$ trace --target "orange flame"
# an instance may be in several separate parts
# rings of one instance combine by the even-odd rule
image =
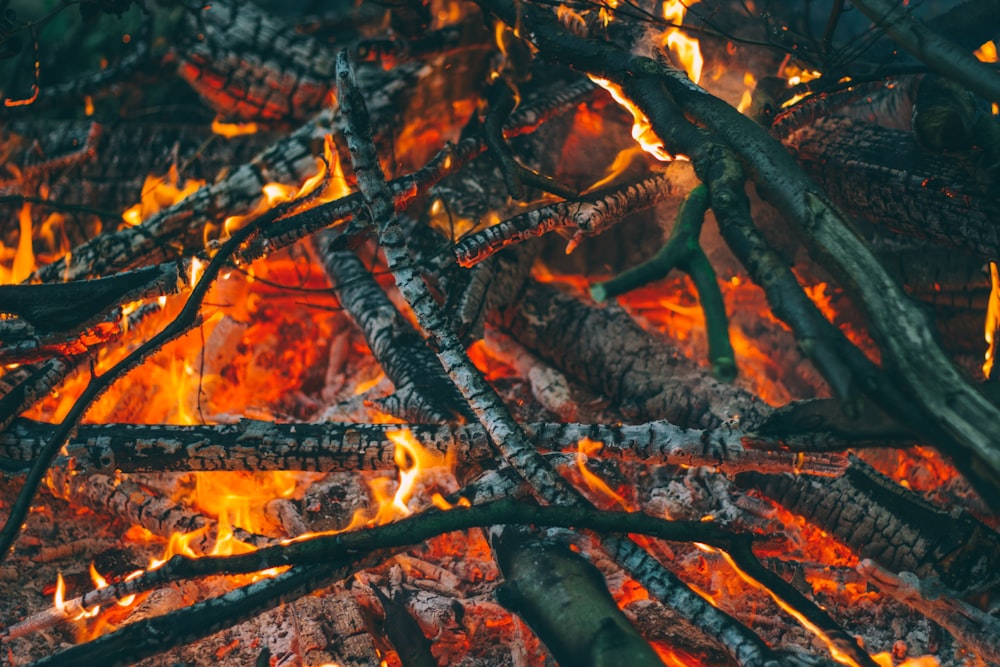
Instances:
[[[608,486],[606,482],[587,468],[586,464],[589,457],[601,451],[604,447],[604,442],[593,440],[588,437],[583,437],[577,444],[577,454],[576,459],[577,467],[587,487],[599,497],[607,500],[627,510],[633,509],[626,499]]]
[[[212,121],[211,127],[212,132],[226,138],[230,138],[243,135],[254,134],[258,132],[258,127],[256,122],[225,122],[219,116]]]
[[[991,288],[988,300],[987,314],[985,320],[985,339],[988,346],[985,356],[985,360],[982,369],[985,377],[990,377],[996,353],[996,334],[1000,324],[1000,274],[997,263],[990,262],[990,268]]]
[[[633,117],[632,137],[645,151],[657,159],[665,162],[677,159],[688,159],[680,155],[674,156],[665,150],[663,143],[652,130],[650,121],[642,111],[629,99],[625,95],[620,86],[606,79],[588,75],[591,80],[609,92],[616,102],[631,113]]]
[[[0,284],[14,284],[22,282],[30,276],[35,269],[35,257],[33,247],[33,227],[30,203],[24,202],[19,214],[19,237],[17,247],[13,254],[13,260],[10,270],[0,266]],[[0,242],[0,254],[7,255],[5,247]]]
[[[974,54],[980,61],[988,63],[994,63],[998,62],[998,54],[996,42],[991,41],[987,41],[974,51]]]
[[[678,26],[682,26],[687,7],[682,0],[664,0],[663,7],[663,18],[674,25],[666,29],[661,38],[661,47],[669,50],[677,59],[692,81],[696,84],[700,81],[704,64],[704,59],[701,53],[699,41],[683,33]],[[696,0],[687,2],[694,5]]]
[[[143,184],[140,202],[127,209],[122,215],[124,222],[129,226],[136,226],[162,210],[186,198],[205,185],[205,181],[198,179],[186,179],[180,184],[180,178],[176,165],[172,165],[165,176],[148,175]]]

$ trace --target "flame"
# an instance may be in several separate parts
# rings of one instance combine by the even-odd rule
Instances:
[[[66,608],[65,595],[65,583],[61,571],[57,573],[57,577],[55,590],[53,598],[53,604],[56,609],[61,612],[65,612]]]
[[[802,69],[793,64],[789,64],[790,56],[787,55],[779,67],[778,76],[785,79],[788,87],[794,87],[813,80],[822,76],[821,72],[817,70]],[[782,103],[782,108],[787,108],[792,106],[806,97],[809,93],[799,93]]]
[[[182,185],[176,165],[172,165],[165,176],[148,175],[143,184],[140,202],[127,209],[121,216],[127,226],[135,226],[148,219],[160,211],[186,198],[205,185],[205,181],[198,179],[185,179]]]
[[[258,127],[256,122],[225,122],[220,117],[216,117],[212,122],[211,126],[212,132],[226,138],[231,138],[237,136],[253,134],[258,133]]]
[[[743,92],[741,99],[736,109],[741,113],[745,113],[752,107],[752,95],[757,83],[755,78],[752,73],[747,72],[744,76],[744,84],[746,88]]]
[[[991,286],[985,323],[985,340],[988,346],[983,367],[983,373],[986,378],[990,377],[994,362],[996,346],[996,333],[1000,324],[1000,274],[997,263],[989,262],[990,270]]]
[[[988,41],[981,45],[978,49],[974,51],[974,54],[980,61],[988,63],[994,63],[998,62],[998,55],[996,42]]]
[[[665,150],[663,143],[655,134],[647,117],[633,102],[626,97],[620,86],[606,79],[588,75],[592,81],[609,92],[616,102],[631,113],[633,117],[632,137],[645,151],[657,159],[665,162],[677,159],[687,159],[684,155],[673,156]]]
[[[663,7],[663,18],[674,25],[666,29],[661,38],[661,47],[670,50],[694,83],[699,83],[704,65],[704,61],[698,40],[683,33],[680,29],[687,10],[684,0],[664,0]],[[695,4],[696,0],[689,0],[688,4]]]
[[[598,476],[590,471],[586,466],[589,457],[601,451],[604,446],[603,442],[584,437],[577,444],[577,454],[576,459],[577,467],[588,489],[595,493],[599,497],[609,501],[625,509],[630,510],[634,509],[626,499],[608,486],[606,482]]]
[[[30,276],[35,269],[35,257],[33,247],[33,227],[30,203],[26,202],[22,206],[19,215],[19,237],[17,247],[13,254],[12,264],[10,270],[0,266],[0,284],[14,284],[22,282]],[[4,246],[0,242],[0,254],[6,254]]]
[[[924,656],[906,659],[894,665],[893,658],[891,652],[882,652],[871,656],[874,661],[881,667],[940,667],[940,662],[936,657],[930,656]]]

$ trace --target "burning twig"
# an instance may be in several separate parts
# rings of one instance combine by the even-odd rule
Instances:
[[[672,170],[668,166],[667,171],[621,186],[587,195],[578,200],[550,204],[514,217],[464,238],[455,244],[454,253],[461,266],[472,267],[503,248],[527,239],[542,236],[557,229],[575,227],[579,230],[571,243],[573,247],[585,236],[601,233],[630,213],[654,206],[665,199],[679,195]]]
[[[391,396],[377,401],[385,411],[407,421],[434,423],[458,418],[464,421],[473,416],[464,408],[460,395],[442,370],[438,360],[419,334],[395,307],[372,276],[370,272],[353,251],[330,248],[331,238],[321,234],[314,245],[333,283],[341,304],[364,334],[369,347],[385,373],[392,380],[395,390]]]

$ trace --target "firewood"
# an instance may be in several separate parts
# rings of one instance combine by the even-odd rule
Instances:
[[[797,159],[846,212],[883,225],[891,229],[952,246],[984,258],[1000,257],[1000,243],[992,222],[1000,213],[1000,202],[989,194],[987,183],[976,183],[958,159],[949,155],[929,154],[918,146],[911,132],[883,128],[849,118],[827,117],[785,137],[783,141],[795,154]]]
[[[613,401],[632,420],[666,419],[677,426],[711,428],[725,421],[737,420],[750,431],[769,411],[768,407],[745,391],[717,381],[660,340],[645,331],[621,308],[613,305],[602,308],[591,306],[548,285],[532,282],[521,295],[519,306],[502,315],[503,323],[514,338],[578,382]]]
[[[391,302],[353,251],[328,248],[332,239],[321,233],[316,239],[315,249],[332,281],[342,305],[364,334],[369,347],[396,389],[393,395],[379,401],[385,411],[407,421],[432,423],[457,418],[464,420],[473,417],[462,405],[461,397],[422,338]]]
[[[560,664],[662,665],[661,660],[624,616],[610,595],[601,573],[579,555],[562,546],[518,535],[512,530],[506,530],[492,541],[506,581],[497,592],[498,598],[504,606],[521,616],[546,645]]]
[[[207,426],[159,426],[122,424],[80,425],[67,444],[65,464],[78,474],[125,472],[239,471],[296,470],[334,472],[394,470],[394,445],[386,434],[407,428],[426,448],[444,454],[451,450],[466,467],[486,466],[492,457],[487,431],[479,424],[365,424],[355,423],[279,424],[245,419],[235,424]],[[662,420],[643,424],[614,426],[597,424],[543,423],[523,425],[527,438],[538,451],[574,451],[582,438],[603,443],[594,456],[655,465],[708,466],[731,475],[746,471],[771,472],[794,471],[823,476],[838,476],[846,464],[842,456],[816,455],[763,450],[763,438],[754,439],[758,449],[746,449],[740,442],[750,434],[725,425],[709,430],[685,430]],[[55,427],[21,419],[0,436],[0,460],[9,473],[30,464]],[[780,448],[781,440],[771,440],[771,447]]]
[[[585,504],[578,492],[560,478],[533,449],[494,391],[468,359],[461,343],[417,271],[392,207],[392,196],[385,182],[372,139],[364,101],[355,83],[352,69],[345,52],[338,57],[338,98],[348,123],[346,136],[359,186],[378,228],[380,244],[400,291],[413,310],[422,329],[430,336],[443,366],[490,435],[492,441],[507,462],[521,474],[537,493],[550,502]],[[758,637],[728,616],[707,604],[676,577],[635,543],[627,539],[609,538],[604,544],[624,567],[657,597],[687,618],[711,627],[733,655],[753,655],[755,660],[766,661],[769,651]]]
[[[751,485],[779,504],[817,524],[864,558],[869,558],[892,572],[909,571],[920,577],[937,576],[947,587],[963,592],[989,589],[998,585],[997,564],[1000,560],[1000,535],[965,513],[950,513],[925,502],[916,494],[891,481],[857,458],[852,457],[852,461],[842,477],[824,480],[805,475],[796,478],[784,476],[764,476],[750,472],[736,478],[741,485]]]

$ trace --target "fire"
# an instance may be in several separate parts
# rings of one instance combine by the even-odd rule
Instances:
[[[423,447],[409,429],[388,432],[387,436],[394,444],[394,461],[399,471],[398,482],[382,477],[372,480],[369,485],[373,497],[374,513],[366,508],[358,509],[347,526],[324,534],[334,534],[386,524],[412,514],[410,503],[423,486],[440,486],[447,492],[454,490],[457,485],[452,474],[455,462],[451,454],[445,454]],[[431,496],[430,502],[443,509],[451,507],[440,494],[436,493]],[[317,535],[313,532],[298,539]]]
[[[974,51],[974,54],[980,61],[988,63],[994,63],[998,62],[998,55],[996,42],[988,41],[981,45],[978,49]]]
[[[699,83],[704,65],[704,59],[701,53],[699,41],[683,33],[680,29],[687,10],[684,0],[665,0],[663,4],[663,18],[674,25],[667,29],[661,37],[661,47],[670,50],[694,83]],[[687,4],[695,4],[695,0]]]
[[[127,209],[121,216],[127,226],[135,226],[148,219],[160,211],[186,198],[205,185],[205,181],[197,179],[187,179],[181,184],[178,170],[176,165],[172,165],[165,176],[148,175],[143,184],[140,202]]]
[[[752,95],[757,83],[754,75],[747,71],[744,76],[744,83],[746,88],[736,109],[742,113],[746,113],[751,108],[753,99]]]
[[[633,509],[628,501],[621,495],[615,491],[602,479],[590,471],[586,465],[589,457],[601,451],[605,445],[601,442],[585,437],[578,442],[576,461],[578,470],[588,489],[603,500],[612,502],[625,509]]]
[[[19,215],[19,235],[17,248],[13,253],[11,268],[7,269],[0,265],[0,284],[14,284],[22,282],[28,278],[35,269],[35,257],[33,247],[33,226],[31,214],[31,205],[26,201],[22,206]],[[0,253],[7,259],[6,249],[0,242]]]
[[[211,127],[212,132],[226,138],[230,138],[243,135],[254,134],[258,132],[258,127],[256,122],[224,122],[219,116],[212,121]]]
[[[252,210],[244,214],[227,216],[223,224],[223,230],[227,236],[237,231],[255,217],[280,204],[312,192],[326,180],[325,190],[311,203],[316,205],[337,199],[351,192],[347,183],[332,136],[326,135],[324,143],[324,158],[317,158],[317,172],[299,187],[291,186],[275,182],[266,183],[262,189],[262,198]]]
[[[991,287],[985,321],[985,339],[988,347],[985,356],[985,360],[982,368],[984,377],[990,377],[995,358],[996,346],[996,334],[1000,324],[1000,274],[997,263],[990,262]]]
[[[630,100],[625,95],[620,86],[606,79],[588,75],[591,80],[609,92],[616,102],[631,113],[633,117],[632,137],[645,151],[657,159],[665,162],[677,159],[688,159],[680,155],[675,156],[666,151],[662,141],[656,136],[646,115]]]

